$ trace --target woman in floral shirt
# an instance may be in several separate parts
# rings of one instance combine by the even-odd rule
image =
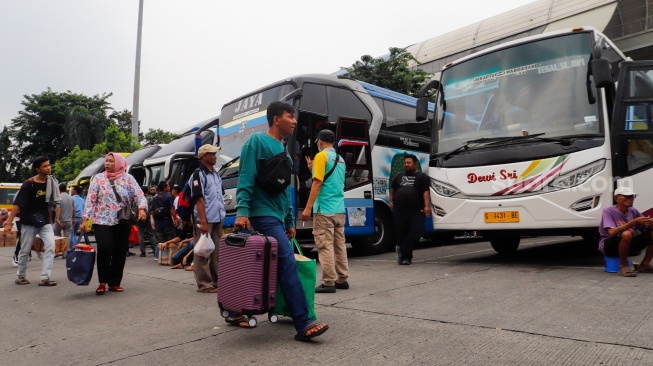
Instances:
[[[131,229],[131,225],[119,224],[118,213],[122,206],[137,200],[139,208],[138,220],[145,220],[146,216],[147,202],[139,185],[133,177],[125,172],[127,164],[125,158],[117,153],[109,152],[105,158],[105,172],[95,175],[91,180],[82,217],[81,227],[85,228],[88,219],[92,219],[97,243],[97,270],[100,284],[96,291],[96,295],[103,295],[108,290],[116,292],[122,292],[121,282],[127,253],[129,248],[128,239]],[[119,203],[112,186],[114,187],[123,202]]]

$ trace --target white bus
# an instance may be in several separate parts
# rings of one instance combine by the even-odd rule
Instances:
[[[634,205],[647,216],[653,213],[653,192],[650,188],[653,163],[653,79],[652,62],[632,62],[602,34],[590,27],[580,27],[517,40],[475,53],[446,65],[439,79],[421,89],[417,120],[432,118],[434,128],[429,166],[434,225],[443,230],[481,230],[498,253],[516,252],[523,235],[580,235],[589,240],[597,237],[602,210],[613,204],[613,188],[624,185],[632,187],[639,195]],[[429,116],[424,105],[431,89],[436,91],[436,112]]]
[[[296,165],[293,182],[296,225],[298,236],[311,236],[312,222],[301,222],[301,214],[307,201],[310,187],[311,172],[306,165],[305,156],[313,157],[318,151],[314,142],[319,131],[326,128],[335,132],[337,149],[346,162],[345,202],[347,216],[345,234],[355,250],[365,254],[374,254],[383,252],[394,246],[392,215],[388,203],[389,186],[394,175],[403,170],[403,162],[405,154],[413,154],[418,157],[420,170],[428,166],[430,139],[430,123],[415,121],[416,98],[358,81],[337,76],[312,74],[292,77],[251,92],[224,105],[220,118],[219,133],[221,150],[218,154],[225,193],[225,203],[227,214],[224,226],[232,226],[235,219],[235,201],[238,178],[238,159],[243,143],[254,132],[267,130],[266,107],[273,101],[284,100],[294,105],[297,111],[298,124],[294,135],[287,138],[287,151],[294,157]],[[432,220],[425,220],[427,236],[433,233]]]

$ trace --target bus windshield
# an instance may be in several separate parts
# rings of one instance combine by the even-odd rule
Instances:
[[[469,141],[481,138],[498,138],[542,134],[547,138],[581,135],[599,135],[603,132],[600,126],[598,104],[594,100],[594,85],[588,86],[591,76],[588,71],[592,44],[592,33],[577,33],[519,45],[470,59],[443,71],[441,80],[442,88],[438,98],[438,119],[441,129],[432,147],[432,154],[445,153],[459,148]]]
[[[222,110],[218,131],[220,138],[220,143],[221,149],[218,153],[218,157],[217,166],[222,165],[232,161],[235,158],[239,157],[243,145],[247,138],[255,132],[266,131],[268,126],[267,123],[266,111],[269,104],[280,99],[292,91],[295,88],[289,84],[284,84],[252,95],[239,100],[225,106]],[[237,166],[239,161],[235,161],[231,166]]]

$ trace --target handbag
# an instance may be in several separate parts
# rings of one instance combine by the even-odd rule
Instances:
[[[32,226],[34,226],[38,228],[42,227],[47,224],[47,222],[45,216],[42,212],[37,212],[39,213],[33,213],[29,216],[31,223],[32,221]]]
[[[77,285],[86,286],[90,283],[93,274],[96,255],[96,250],[89,245],[82,244],[78,244],[73,246],[71,251],[68,252],[66,258],[66,264],[67,276],[69,280]],[[79,243],[82,234],[76,239]]]
[[[126,204],[122,205],[123,202],[121,197],[118,193],[113,182],[111,182],[111,186],[115,194],[119,204],[121,204],[121,208],[118,212],[118,216],[119,224],[126,225],[133,225],[137,224],[137,214],[135,208],[134,210],[134,205],[135,201],[131,202],[131,204],[128,200]]]
[[[296,238],[292,237],[291,241],[292,245],[296,248],[299,254],[295,254],[295,258],[297,266],[299,278],[303,288],[308,305],[309,313],[309,317],[312,321],[317,319],[314,308],[315,298],[316,270],[316,260],[304,256]],[[274,313],[280,315],[291,316],[291,314],[286,301],[282,293],[279,282],[277,283],[276,296],[276,302],[274,310]]]

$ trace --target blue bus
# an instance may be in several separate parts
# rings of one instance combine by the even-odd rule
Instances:
[[[244,141],[255,132],[267,130],[266,108],[271,102],[281,100],[289,102],[296,108],[298,125],[293,136],[289,136],[285,142],[288,151],[295,163],[292,185],[298,238],[311,235],[312,221],[302,222],[300,217],[310,193],[311,173],[304,157],[312,157],[318,152],[315,140],[320,129],[330,129],[335,133],[338,153],[346,159],[345,203],[347,219],[345,233],[354,250],[363,254],[378,254],[394,247],[393,221],[389,203],[389,187],[394,176],[403,170],[403,161],[406,153],[418,156],[420,170],[428,168],[431,128],[429,121],[419,122],[415,119],[416,98],[348,78],[330,75],[312,74],[291,77],[248,93],[226,104],[222,108],[218,132],[221,150],[217,153],[225,190],[225,204],[227,211],[225,227],[233,226],[236,212],[235,196],[238,179],[239,157]],[[431,219],[426,219],[425,224],[427,235],[434,233]]]

